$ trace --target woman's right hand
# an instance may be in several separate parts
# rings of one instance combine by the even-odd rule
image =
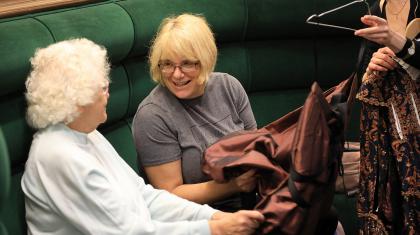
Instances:
[[[369,27],[357,30],[356,30],[354,34],[361,37],[379,44],[391,48],[395,53],[402,49],[406,41],[406,37],[394,31],[390,28],[388,23],[386,19],[377,16],[371,15],[366,15],[361,18],[362,22]]]
[[[388,71],[393,70],[399,65],[391,58],[395,56],[395,54],[391,49],[387,47],[382,47],[384,48],[380,48],[377,52],[373,53],[372,57],[367,67],[366,72],[368,76],[373,76],[380,77],[385,75]]]
[[[231,213],[215,212],[219,214],[209,221],[210,230],[212,235],[248,235],[253,234],[260,225],[264,220],[264,216],[260,212],[253,210],[241,210],[235,213]]]

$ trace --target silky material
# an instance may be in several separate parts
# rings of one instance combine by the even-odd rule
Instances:
[[[255,169],[258,176],[258,192],[260,199],[255,208],[263,213],[266,221],[261,225],[258,234],[314,234],[319,219],[326,215],[330,209],[334,192],[334,186],[343,149],[343,132],[348,115],[347,102],[351,103],[352,98],[346,99],[353,96],[357,82],[353,76],[323,94],[318,86],[314,84],[304,106],[275,121],[267,126],[255,131],[243,131],[226,136],[207,149],[205,153],[205,163],[202,170],[209,174],[217,181],[223,182],[250,169]]]

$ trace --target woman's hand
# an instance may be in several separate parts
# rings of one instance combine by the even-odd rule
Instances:
[[[233,213],[217,212],[213,215],[212,220],[209,221],[210,229],[212,235],[244,235],[253,234],[255,231],[264,220],[264,216],[260,212],[252,210],[243,210]]]
[[[240,192],[250,192],[255,189],[256,183],[256,174],[255,176],[256,171],[253,169],[251,169],[239,176],[231,180],[230,183],[233,187],[237,188],[237,191]]]
[[[383,76],[390,70],[394,70],[398,65],[397,64],[392,58],[395,54],[391,49],[387,47],[382,47],[384,48],[380,48],[377,52],[373,53],[372,57],[368,65],[366,72],[368,76],[374,76],[378,77]]]
[[[356,30],[354,34],[358,36],[362,37],[368,40],[372,41],[390,48],[393,52],[397,53],[403,48],[406,41],[406,37],[394,31],[390,28],[388,23],[385,19],[372,15],[366,15],[361,18],[361,21],[369,27],[367,28]]]

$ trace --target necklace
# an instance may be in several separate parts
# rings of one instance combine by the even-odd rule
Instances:
[[[406,1],[402,2],[402,7],[398,10],[395,12],[391,12],[391,3],[396,1],[389,1],[387,4],[388,10],[387,12],[394,16],[396,18],[398,18],[399,14],[402,12],[406,5],[408,1],[409,0],[404,0]]]

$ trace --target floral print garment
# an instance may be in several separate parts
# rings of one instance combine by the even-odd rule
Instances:
[[[357,208],[359,217],[360,233],[364,235],[369,234],[420,234],[420,176],[418,170],[420,166],[420,152],[419,85],[419,80],[412,80],[402,69],[388,73],[385,77],[372,80],[367,79],[363,81],[357,97],[362,103],[361,120],[361,139],[361,158],[360,191]]]

